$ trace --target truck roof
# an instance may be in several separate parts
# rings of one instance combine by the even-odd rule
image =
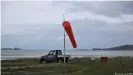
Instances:
[[[62,51],[60,50],[51,50],[54,51]]]

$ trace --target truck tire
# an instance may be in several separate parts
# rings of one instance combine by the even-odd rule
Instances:
[[[63,61],[61,58],[57,60],[57,62],[62,63]]]
[[[69,62],[68,61],[68,59],[65,59],[65,63]],[[62,61],[64,64],[64,59]]]
[[[64,63],[64,58],[61,58],[57,60],[57,62],[62,63]],[[65,60],[66,64],[68,62],[68,58],[66,58]]]
[[[67,63],[68,62],[68,58],[66,58],[65,62]]]
[[[45,64],[47,62],[45,58],[41,58],[43,59],[40,59],[40,63]]]

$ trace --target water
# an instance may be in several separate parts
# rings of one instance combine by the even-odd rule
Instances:
[[[90,50],[88,51],[84,51],[80,50],[82,51],[70,50],[66,50],[66,54],[71,55],[73,57],[84,57],[93,56],[98,57],[105,56],[109,57],[122,56],[133,56],[133,51],[129,50],[128,51],[124,51],[120,50],[121,51],[116,51],[112,50],[114,51],[108,50],[104,51],[106,50],[94,50],[96,51],[92,50],[94,51]],[[1,60],[7,60],[19,58],[39,58],[43,55],[45,55],[50,51],[48,50],[1,50]]]

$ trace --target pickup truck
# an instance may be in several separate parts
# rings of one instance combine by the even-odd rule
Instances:
[[[64,55],[62,55],[62,51],[60,50],[51,50],[47,55],[41,56],[40,63],[54,62],[64,62]],[[65,55],[65,62],[67,62],[71,56],[69,55]]]

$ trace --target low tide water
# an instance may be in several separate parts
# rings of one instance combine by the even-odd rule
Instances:
[[[90,50],[86,51],[80,50],[66,50],[66,54],[69,55],[71,55],[71,57],[86,57],[91,56],[98,57],[105,56],[109,57],[124,56],[129,56],[133,57],[133,50],[125,50],[127,51],[119,50]],[[46,55],[50,50],[1,50],[1,60],[7,60],[21,58],[40,58],[42,55]]]

